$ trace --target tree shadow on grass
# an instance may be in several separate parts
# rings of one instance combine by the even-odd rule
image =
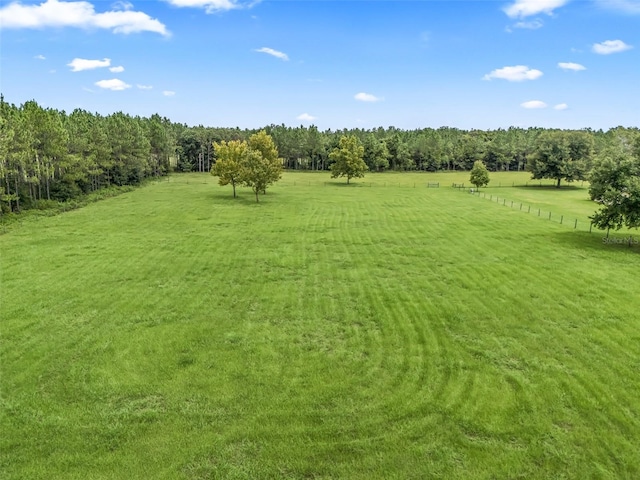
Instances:
[[[344,181],[327,181],[326,180],[325,185],[329,186],[344,187],[356,188],[363,187],[369,187],[371,183],[358,182],[356,183],[352,182],[348,184]]]
[[[268,200],[274,197],[278,197],[276,193],[269,191],[268,190],[266,195],[262,194],[259,195],[259,202],[256,202],[255,194],[250,191],[245,191],[237,192],[237,196],[233,197],[233,192],[214,191],[207,194],[207,199],[211,200],[212,202],[224,204],[230,204],[235,203],[245,205],[253,205],[257,204],[268,203]]]
[[[627,232],[610,232],[608,240],[606,237],[606,231],[593,230],[592,233],[570,231],[554,233],[554,236],[563,243],[571,245],[576,248],[581,250],[585,253],[598,253],[605,252],[618,258],[622,261],[627,261],[630,255],[640,255],[640,231],[631,233]]]

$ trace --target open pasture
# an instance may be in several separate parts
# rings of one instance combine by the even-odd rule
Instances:
[[[5,479],[66,479],[443,478],[638,478],[640,474],[640,275],[640,248],[601,244],[601,234],[581,232],[450,189],[453,179],[468,183],[468,171],[457,174],[371,175],[349,187],[323,173],[289,173],[256,204],[250,191],[241,188],[237,200],[208,175],[182,175],[59,216],[27,221],[1,237],[0,468]],[[425,180],[441,182],[441,188],[418,188]],[[512,199],[535,191],[511,188]],[[556,210],[578,208],[570,201]]]

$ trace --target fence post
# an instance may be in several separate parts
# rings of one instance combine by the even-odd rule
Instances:
[[[541,212],[539,208],[538,215],[539,217]]]
[[[506,205],[506,199],[503,199],[503,206]]]
[[[549,220],[551,220],[551,212],[549,212]]]
[[[490,195],[490,201],[492,201],[492,195]]]
[[[526,213],[530,213],[531,206],[528,206],[528,212]]]
[[[511,209],[513,206],[513,201],[511,201]]]
[[[561,215],[560,225],[561,224],[563,223],[563,215]]]
[[[520,205],[520,210],[522,210],[522,202]]]
[[[577,220],[576,218],[574,225],[574,229],[578,228],[577,227]]]

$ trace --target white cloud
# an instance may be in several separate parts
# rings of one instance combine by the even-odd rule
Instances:
[[[163,95],[168,97],[173,96],[177,93],[174,91],[173,91],[166,90],[162,92]]]
[[[532,101],[528,101],[521,104],[521,107],[528,109],[537,109],[546,108],[547,104],[544,102],[537,100],[530,100]]]
[[[101,88],[110,90],[115,91],[121,91],[132,87],[128,84],[119,79],[111,79],[109,80],[102,80],[95,83],[95,85]]]
[[[556,104],[553,108],[556,110],[560,110],[559,111],[568,109],[568,105],[566,103],[562,103],[557,105]]]
[[[125,70],[123,66],[117,66],[109,68],[110,72],[116,73],[120,73],[124,71]]]
[[[370,94],[362,92],[361,93],[357,93],[354,97],[356,100],[366,102],[377,102],[383,100],[383,98],[377,97],[371,94]]]
[[[42,60],[46,60],[46,57],[40,54],[41,55],[38,55],[34,56],[34,59]]]
[[[74,58],[71,62],[67,64],[73,72],[88,70],[99,68],[109,67],[112,61],[108,58],[104,58],[103,60],[92,60],[88,59]]]
[[[235,0],[165,0],[170,4],[177,7],[202,8],[205,9],[206,13],[212,13],[222,11],[226,11],[234,9],[241,8],[241,5]]]
[[[41,4],[23,5],[18,0],[0,9],[0,24],[4,28],[10,28],[19,29],[24,28],[39,29],[49,27],[73,27],[86,29],[97,28],[110,30],[114,33],[128,34],[146,31],[158,33],[165,36],[170,35],[164,24],[144,13],[130,10],[113,10],[100,13],[96,13],[93,5],[86,1],[74,1],[46,0]]]
[[[117,10],[128,11],[133,9],[133,4],[129,2],[125,1],[117,1],[112,4],[112,9]]]
[[[522,21],[518,22],[513,25],[514,28],[525,29],[533,30],[541,28],[545,25],[544,24],[541,20],[537,19],[530,21]]]
[[[150,85],[144,85],[138,84],[135,86],[139,89],[144,90],[150,90],[154,87]]]
[[[267,47],[262,47],[264,48],[257,49],[254,51],[261,53],[265,53],[267,54],[283,60],[288,62],[289,58],[288,55],[284,53]]]
[[[587,68],[580,64],[569,62],[558,62],[558,67],[564,70],[580,71],[587,70],[585,69]]]
[[[494,70],[483,77],[483,80],[500,79],[515,82],[529,80],[534,80],[542,76],[544,73],[536,69],[530,69],[528,66],[518,65],[516,66],[509,66]]]
[[[306,121],[310,122],[316,119],[317,118],[307,113],[303,113],[297,117],[296,116],[297,120]]]
[[[511,18],[523,18],[542,13],[550,15],[552,14],[554,10],[566,4],[570,0],[517,0],[513,3],[502,10]]]
[[[632,48],[632,46],[627,44],[621,40],[608,40],[603,42],[594,44],[592,48],[593,52],[598,54],[605,55],[616,53],[628,50]]]

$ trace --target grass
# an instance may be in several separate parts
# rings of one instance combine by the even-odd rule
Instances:
[[[257,204],[245,189],[236,200],[210,177],[185,174],[57,216],[26,222],[1,237],[1,318],[0,465],[4,478],[116,479],[295,478],[639,478],[640,390],[639,246],[603,245],[599,234],[588,234],[445,187],[452,174],[371,175],[348,188],[325,174],[289,173]],[[541,194],[535,201],[554,202],[558,210],[572,211],[574,190],[552,191],[502,188],[510,196]],[[423,187],[426,179],[442,178],[441,189]]]

